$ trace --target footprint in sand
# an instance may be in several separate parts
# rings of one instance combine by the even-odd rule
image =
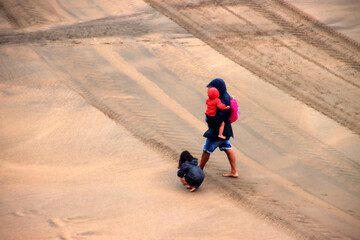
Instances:
[[[55,218],[57,217],[48,219],[48,223],[53,227],[62,227],[68,224],[81,223],[85,222],[86,221],[86,217],[84,216],[75,216],[77,217],[73,217]]]
[[[59,227],[65,226],[64,225],[64,223],[61,219],[57,218],[52,218],[48,220],[48,222],[50,225],[50,226],[58,228]]]
[[[85,232],[78,233],[75,235],[80,236],[89,236],[96,235],[100,235],[100,233],[95,231],[87,231]]]
[[[13,212],[12,215],[19,217],[24,217],[27,215],[21,211],[15,211],[17,212]]]
[[[17,217],[23,217],[30,216],[38,214],[38,211],[34,210],[29,210],[21,211],[23,210],[18,210],[12,213],[11,214]]]
[[[58,236],[58,239],[61,240],[68,240],[72,239],[71,234],[67,233],[63,233],[63,234]]]
[[[58,235],[58,239],[63,240],[67,240],[82,237],[97,235],[101,235],[101,233],[96,231],[90,231],[92,230],[75,233],[66,232],[68,231],[67,226],[69,225],[83,223],[87,221],[87,217],[85,216],[76,216],[74,217],[54,218],[48,219],[48,223],[49,223],[51,227],[58,228],[60,228],[62,233],[60,234],[62,235]]]
[[[88,221],[88,217],[86,216],[77,216],[73,217],[67,217],[63,219],[65,222],[70,223],[83,223],[87,221]]]
[[[58,239],[60,240],[64,240],[77,239],[82,237],[98,235],[101,235],[101,233],[94,231],[86,231],[84,232],[72,234],[70,233],[64,233],[58,236]]]

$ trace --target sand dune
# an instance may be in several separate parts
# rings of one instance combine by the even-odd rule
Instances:
[[[0,1],[0,80],[0,146],[1,174],[0,237],[6,239],[318,239],[356,239],[360,234],[360,199],[359,76],[359,44],[304,15],[282,1],[268,1],[266,5],[258,1],[193,1],[187,5],[182,1],[75,1],[31,1]],[[182,187],[176,176],[176,161],[181,151],[186,149],[199,158],[204,140],[202,134],[206,129],[204,118],[207,83],[217,76],[225,79],[230,94],[236,96],[241,110],[241,117],[233,126],[235,138],[231,140],[238,162],[239,180],[220,177],[229,168],[226,156],[218,151],[211,158],[205,170],[206,180],[197,193],[191,194]]]

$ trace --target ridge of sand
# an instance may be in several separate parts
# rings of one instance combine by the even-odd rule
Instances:
[[[31,0],[20,4],[8,2],[5,11],[25,11],[17,17],[23,25],[6,30],[0,38],[1,83],[0,88],[1,107],[0,130],[3,137],[0,143],[2,198],[1,217],[4,223],[0,233],[9,238],[21,239],[25,237],[69,239],[130,238],[164,239],[173,238],[236,239],[240,236],[249,239],[323,238],[330,239],[351,239],[359,235],[360,138],[335,116],[330,117],[323,114],[343,110],[351,121],[356,121],[357,77],[357,48],[342,40],[329,47],[328,42],[339,41],[307,23],[301,26],[302,18],[272,1],[259,5],[259,1],[235,1],[211,2],[195,1],[187,5],[178,1],[146,1],[154,6],[158,4],[176,24],[142,1],[80,1],[76,2]],[[177,156],[184,148],[200,158],[205,124],[204,119],[205,85],[215,77],[225,78],[230,95],[235,95],[240,105],[241,117],[233,126],[235,137],[232,141],[238,160],[239,180],[222,178],[221,174],[228,170],[227,158],[221,153],[216,151],[205,168],[206,181],[195,195],[189,195],[175,177]],[[269,71],[276,75],[282,68],[268,60],[269,56],[294,72],[286,75],[295,87],[300,77],[315,75],[321,79],[330,79],[326,86],[309,81],[301,87],[303,96],[312,96],[314,88],[321,93],[326,107],[316,110],[293,97],[292,90],[274,87],[266,77]],[[320,31],[309,40],[309,31]],[[228,31],[233,26],[243,26],[236,31]],[[191,213],[191,223],[185,218]],[[257,70],[251,67],[258,62]]]

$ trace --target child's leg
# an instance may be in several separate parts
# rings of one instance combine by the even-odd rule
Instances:
[[[184,177],[183,177],[179,179],[181,180],[180,181],[185,185],[186,185],[187,189],[190,189],[190,192],[192,192],[196,190],[196,189],[197,188],[193,187],[187,183]]]
[[[188,189],[192,189],[193,187],[189,185],[186,181],[184,177],[180,178],[180,180],[187,188]]]
[[[225,136],[223,136],[224,127],[225,123],[223,122],[222,122],[219,128],[219,133],[218,137],[224,139],[225,139]]]
[[[180,181],[185,185],[187,185],[187,184],[184,177],[183,177],[179,179],[181,180]]]
[[[196,190],[196,188],[191,186],[192,185],[187,185],[187,189],[191,190],[189,191],[192,192]]]

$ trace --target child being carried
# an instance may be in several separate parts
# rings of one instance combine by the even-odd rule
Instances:
[[[225,106],[221,101],[219,98],[220,95],[218,90],[216,88],[212,87],[208,89],[208,97],[209,97],[206,101],[207,108],[205,114],[207,123],[219,124],[219,132],[218,137],[222,139],[223,139],[227,138],[223,135],[223,133],[225,122],[218,118],[216,118],[216,112],[218,107],[221,110],[226,110],[230,108],[230,106]]]

